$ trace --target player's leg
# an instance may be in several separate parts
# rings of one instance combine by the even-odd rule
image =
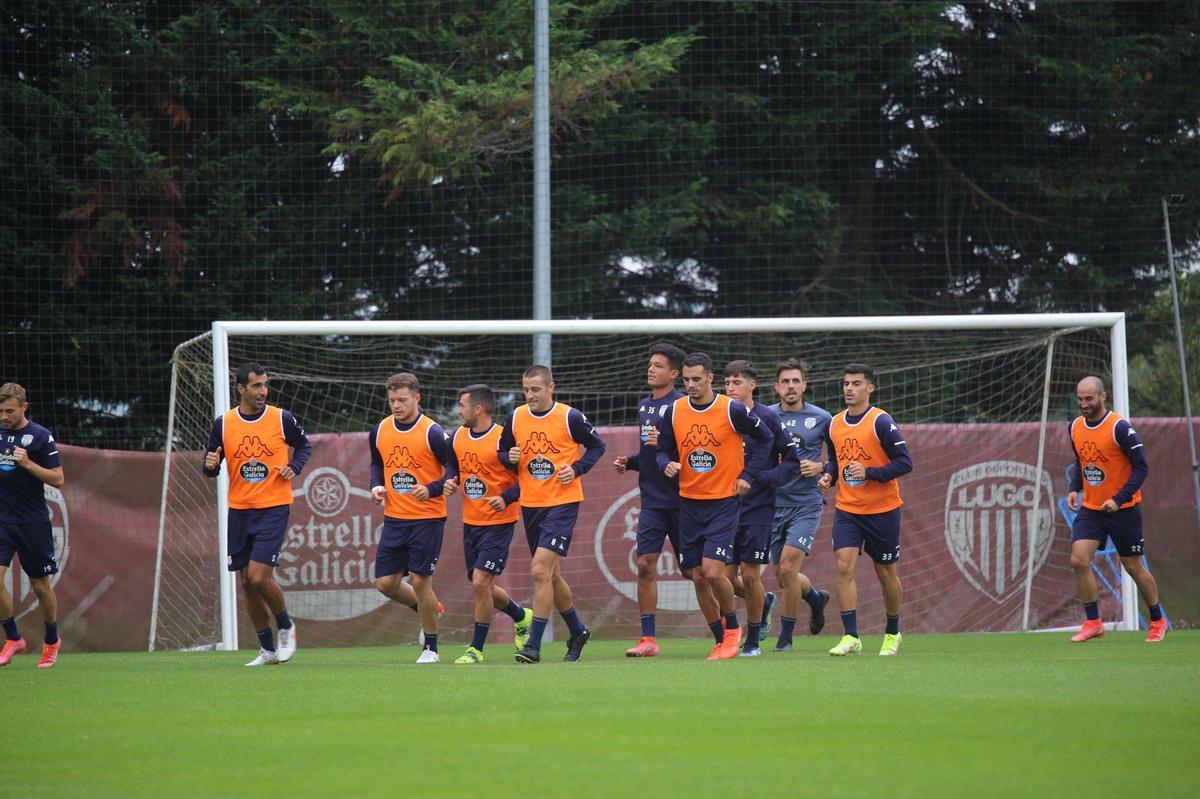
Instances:
[[[245,569],[247,578],[259,595],[274,619],[279,635],[276,649],[279,662],[287,662],[295,653],[297,643],[295,626],[288,613],[283,593],[273,574],[286,534],[290,509],[289,505],[252,511],[247,514],[250,549],[250,557]],[[256,631],[270,628],[269,622],[264,626],[259,626],[259,620],[255,620]]]
[[[479,561],[484,569],[497,577],[502,573],[507,561],[515,529],[515,524],[487,526],[485,536],[481,539]],[[493,582],[491,596],[493,608],[504,613],[513,621],[515,649],[519,650],[524,646],[529,634],[533,618],[533,610],[521,606],[513,600],[507,591]]]
[[[562,575],[561,562],[568,555],[581,503],[570,503],[548,508],[543,522],[539,540],[539,546],[550,550],[559,556],[552,559],[551,578],[554,605],[568,629],[569,637],[564,660],[570,662],[577,661],[591,633],[578,615],[570,586]]]
[[[418,612],[424,635],[423,649],[416,663],[435,663],[441,660],[438,648],[438,600],[434,592],[433,577],[442,547],[445,519],[429,519],[412,523],[410,527],[409,548],[409,568],[413,589],[417,597]]]
[[[1140,507],[1122,509],[1111,515],[1111,534],[1123,567],[1137,586],[1139,594],[1147,603],[1150,620],[1146,642],[1158,642],[1164,638],[1167,630],[1167,622],[1162,611],[1157,583],[1145,563]]]
[[[762,627],[765,595],[761,577],[761,564],[742,562],[739,566],[739,575],[744,586],[747,618],[747,634],[742,649],[741,656],[756,656],[760,653],[759,646]]]
[[[903,594],[897,567],[900,554],[900,542],[899,509],[883,513],[866,515],[859,518],[864,530],[864,548],[873,561],[874,570],[881,586],[886,611],[886,627],[880,655],[897,655],[902,638],[899,628]]]
[[[0,666],[7,665],[13,657],[26,650],[27,644],[20,634],[14,616],[14,604],[10,593],[5,586],[5,576],[11,565],[13,550],[11,544],[5,550],[5,539],[4,526],[0,524],[0,622],[3,626],[5,635],[3,644],[0,648]]]
[[[533,595],[532,602],[533,618],[529,636],[524,646],[516,655],[517,662],[536,663],[540,661],[541,642],[550,619],[550,615],[556,604],[555,580],[557,563],[560,556],[555,551],[539,546],[534,550],[531,565],[531,577],[533,585]],[[571,602],[570,598],[564,596],[564,601]],[[569,594],[569,585],[566,590]]]
[[[857,588],[854,574],[856,565],[864,540],[862,531],[857,522],[855,516],[840,510],[835,511],[832,533],[835,561],[836,582],[835,591],[841,613],[844,634],[838,644],[829,650],[831,655],[844,655],[861,651],[857,625]]]
[[[1079,633],[1071,638],[1071,642],[1082,642],[1103,636],[1105,629],[1098,610],[1098,589],[1093,568],[1093,563],[1096,552],[1107,539],[1107,533],[1096,513],[1084,507],[1077,516],[1072,528],[1072,540],[1070,563],[1080,602],[1084,605],[1085,621]]]
[[[57,599],[51,584],[50,576],[36,577],[30,576],[30,586],[38,600],[39,610],[43,620],[45,630],[42,653],[38,664],[38,668],[49,668],[55,665],[61,644],[58,632],[58,612]]]
[[[638,527],[636,535],[635,565],[637,573],[637,598],[640,618],[641,634],[636,644],[625,652],[627,657],[651,657],[659,654],[656,639],[656,613],[658,601],[657,568],[671,524],[671,511],[666,509],[643,508],[638,517]]]

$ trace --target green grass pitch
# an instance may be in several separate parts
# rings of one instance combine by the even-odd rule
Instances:
[[[52,671],[38,671],[27,654],[0,670],[5,752],[0,795],[16,797],[619,797],[650,796],[1011,797],[1197,797],[1200,791],[1200,631],[1176,631],[1160,645],[1146,645],[1139,634],[1113,634],[1083,645],[1070,645],[1063,634],[911,635],[897,658],[878,658],[879,636],[864,638],[864,655],[833,659],[823,653],[835,638],[801,639],[795,654],[709,663],[704,640],[667,640],[658,659],[626,660],[626,641],[593,641],[578,664],[560,663],[564,643],[547,643],[540,666],[515,665],[511,645],[491,644],[481,666],[453,666],[462,644],[445,644],[443,664],[416,667],[417,648],[301,649],[292,663],[277,668],[243,669],[252,652],[64,655]]]

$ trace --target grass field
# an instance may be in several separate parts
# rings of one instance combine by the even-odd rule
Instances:
[[[621,655],[628,642],[594,641],[578,664],[559,663],[563,643],[548,644],[539,666],[515,665],[511,645],[489,645],[486,663],[468,668],[449,663],[463,647],[443,646],[443,664],[417,667],[415,647],[304,650],[286,666],[243,669],[252,652],[64,655],[53,671],[39,671],[27,655],[0,671],[5,733],[1,795],[17,797],[415,796],[419,797],[846,796],[1197,797],[1200,793],[1200,631],[1171,633],[1161,645],[1145,645],[1138,634],[1112,634],[1085,645],[1070,645],[1062,634],[910,635],[897,658],[877,658],[878,637],[864,638],[864,655],[841,659],[822,654],[835,639],[801,639],[797,653],[713,663],[703,661],[709,645],[699,640],[664,641],[660,658],[629,661]]]

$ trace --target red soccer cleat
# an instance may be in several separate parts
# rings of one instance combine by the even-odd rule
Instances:
[[[1096,638],[1102,637],[1105,633],[1105,627],[1101,620],[1098,619],[1094,620],[1086,620],[1078,633],[1069,640],[1072,642],[1084,642]]]
[[[1149,643],[1162,641],[1167,631],[1167,621],[1165,617],[1155,621],[1150,622],[1145,642]]]
[[[55,665],[61,645],[61,638],[53,644],[44,644],[41,656],[37,665],[40,669],[50,668]]]
[[[627,657],[653,657],[659,654],[659,650],[654,636],[642,636],[636,645],[625,652]]]
[[[739,628],[726,628],[723,640],[718,652],[717,659],[732,659],[738,657],[740,645],[742,639],[740,626]]]
[[[715,643],[712,650],[709,656],[705,659],[712,661],[721,659],[720,655],[723,645],[723,641],[720,643]]]
[[[22,638],[15,640],[5,640],[3,647],[0,650],[0,666],[6,665],[18,654],[25,652],[27,648],[26,641]]]

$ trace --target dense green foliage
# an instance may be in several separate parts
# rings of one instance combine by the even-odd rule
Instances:
[[[1121,309],[1133,315],[1131,341],[1145,386],[1171,384],[1161,293],[1165,285],[1159,197],[1176,194],[1174,232],[1181,251],[1200,239],[1196,185],[1200,185],[1200,5],[1169,2],[686,2],[552,2],[554,309],[555,316],[766,315]],[[509,318],[530,316],[532,0],[371,0],[104,2],[37,0],[0,15],[0,244],[9,260],[0,351],[6,374],[34,388],[37,414],[66,440],[110,446],[157,446],[161,441],[170,350],[218,318]],[[1176,414],[1178,407],[1158,400],[1134,411]],[[1171,395],[1148,387],[1138,397]]]

